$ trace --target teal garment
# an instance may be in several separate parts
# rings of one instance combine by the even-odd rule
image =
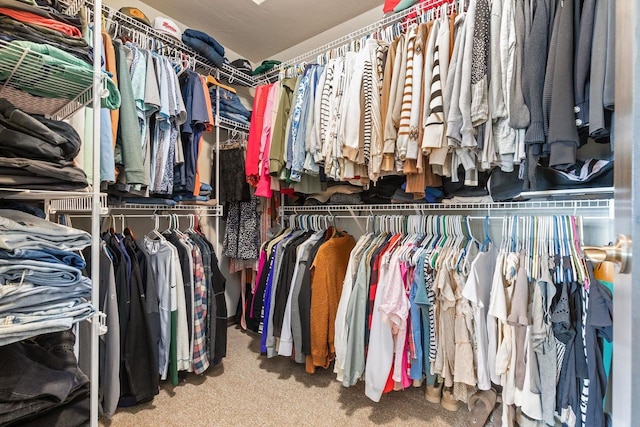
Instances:
[[[603,363],[607,379],[610,378],[610,374],[612,363],[613,342],[608,342],[610,341],[603,340]],[[608,288],[613,295],[613,283],[602,281],[598,281],[603,285]]]
[[[115,164],[124,166],[124,173],[126,180],[126,184],[132,185],[141,184],[148,185],[145,179],[145,172],[141,147],[141,138],[140,129],[132,85],[132,81],[130,72],[127,61],[127,49],[120,40],[114,40],[113,42],[116,55],[116,60],[121,97],[121,103],[115,154]],[[117,178],[120,180],[122,175]]]
[[[12,84],[32,95],[48,98],[59,98],[74,99],[93,84],[93,69],[91,65],[72,55],[52,46],[26,41],[12,41],[5,47],[0,49],[0,63],[16,64],[25,50],[29,50],[39,55],[29,55],[28,66],[21,67],[12,79]],[[107,73],[103,73],[104,80],[108,95],[101,99],[101,106],[110,110],[119,109],[121,100],[118,89]],[[13,66],[8,70],[0,70],[0,81],[5,80],[10,76]]]

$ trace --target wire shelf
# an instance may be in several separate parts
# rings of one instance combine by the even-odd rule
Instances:
[[[221,128],[232,131],[238,131],[249,132],[249,125],[231,120],[223,117],[219,115],[216,119],[216,124]]]
[[[93,200],[92,194],[80,197],[63,199],[53,199],[50,201],[49,208],[50,213],[62,212],[62,213],[85,212],[92,212]],[[107,204],[107,195],[102,193],[99,196],[99,209],[100,215],[104,215],[108,213]]]
[[[16,107],[28,113],[39,114],[58,119],[67,118],[80,108],[90,103],[92,99],[92,90],[94,75],[91,69],[73,71],[63,70],[53,64],[48,64],[44,55],[13,43],[0,40],[0,97],[6,98]]]
[[[221,216],[223,208],[221,205],[184,204],[180,204],[172,206],[161,204],[130,204],[113,205],[109,206],[109,213],[116,211],[119,212],[147,210],[148,211],[165,211],[169,212],[180,211],[189,211],[191,212],[196,211],[205,212],[211,216]]]
[[[85,1],[86,0],[62,0],[60,1],[65,7],[64,13],[71,16],[75,16],[80,10],[84,5]]]
[[[171,57],[182,60],[184,55],[189,56],[196,71],[202,74],[220,75],[226,78],[230,84],[239,84],[252,87],[257,86],[257,81],[254,77],[243,73],[226,62],[219,68],[197,53],[181,41],[142,23],[110,7],[103,4],[102,12],[107,22],[106,29],[110,32],[118,32],[120,28],[124,31],[133,35],[138,40],[141,47],[153,47]],[[92,0],[85,0],[84,3],[92,10],[94,4]]]
[[[355,40],[371,34],[376,31],[382,30],[383,28],[401,21],[412,14],[421,13],[428,9],[440,6],[444,3],[452,3],[452,0],[443,0],[445,1],[433,0],[435,1],[421,2],[401,12],[385,17],[374,23],[361,28],[353,32],[291,59],[283,62],[265,73],[254,76],[255,80],[261,82],[272,82],[278,79],[280,72],[288,68],[304,62],[306,60],[312,59],[316,61],[317,57],[331,50],[345,45]]]
[[[0,198],[19,200],[19,199],[26,200],[41,200],[45,199],[56,200],[66,199],[87,197],[92,194],[89,188],[85,191],[60,191],[40,190],[9,188],[4,188],[0,187]]]
[[[423,214],[446,212],[475,212],[482,211],[488,213],[498,211],[504,212],[508,211],[546,215],[552,215],[558,213],[585,213],[589,211],[595,211],[607,218],[613,218],[614,199],[591,199],[585,200],[541,201],[482,203],[440,204],[396,204],[364,205],[329,205],[307,206],[280,206],[281,214],[302,213],[322,213],[347,212],[365,214],[403,212],[410,211]]]

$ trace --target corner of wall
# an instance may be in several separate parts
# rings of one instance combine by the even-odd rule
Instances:
[[[350,33],[366,26],[375,23],[383,17],[382,6],[377,7],[321,33],[283,51],[264,59],[277,59],[281,61],[286,61],[300,55],[331,42]]]

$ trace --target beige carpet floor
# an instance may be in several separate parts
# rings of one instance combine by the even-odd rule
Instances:
[[[237,327],[229,327],[228,332],[228,347],[227,356],[221,365],[210,369],[202,376],[189,375],[186,381],[175,387],[165,383],[153,402],[132,408],[118,410],[111,421],[102,419],[101,425],[114,427],[123,426],[295,426],[364,426],[368,425],[411,426],[463,426],[468,412],[465,407],[454,413],[445,410],[438,405],[425,402],[423,389],[413,388],[384,395],[378,404],[365,397],[363,382],[352,388],[345,388],[335,380],[335,375],[329,371],[319,370],[313,376],[305,373],[304,366],[296,364],[287,358],[279,357],[267,359],[259,354],[259,338],[242,332]]]

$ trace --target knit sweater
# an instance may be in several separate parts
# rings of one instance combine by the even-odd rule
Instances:
[[[585,0],[582,4],[582,9],[579,24],[578,40],[576,40],[575,58],[575,76],[574,80],[575,90],[575,102],[576,110],[579,126],[587,125],[589,113],[588,107],[589,103],[588,94],[588,86],[591,67],[591,55],[593,39],[593,33],[595,10],[596,0]]]
[[[548,0],[539,0],[536,3],[532,18],[531,30],[527,37],[525,48],[525,56],[528,60],[525,62],[523,70],[523,89],[525,100],[530,112],[530,123],[525,136],[525,142],[528,144],[539,144],[544,142],[545,138],[543,124],[543,117],[542,102],[546,62],[541,58],[547,58],[548,35],[549,19],[549,10]],[[538,57],[541,60],[533,60]],[[534,153],[538,154],[535,149]]]
[[[400,121],[399,107],[398,114],[393,114],[397,103],[401,105],[404,91],[404,84],[406,71],[405,50],[405,38],[402,34],[397,40],[395,52],[395,57],[389,95],[384,127],[384,139],[383,156],[382,171],[393,171],[395,167],[394,155],[396,148],[396,143]]]
[[[311,361],[313,365],[327,368],[335,353],[334,339],[335,331],[335,319],[349,260],[350,254],[355,245],[355,240],[353,236],[346,234],[330,239],[319,248],[311,267],[311,321],[310,325],[311,333]],[[308,362],[306,367],[310,367]]]
[[[490,44],[490,8],[488,0],[477,0],[476,5],[473,41],[472,49],[471,88],[472,99],[471,108],[471,121],[473,126],[476,127],[487,121],[488,111],[488,71]]]
[[[574,99],[573,86],[573,16],[574,0],[564,0],[564,6],[558,9],[556,16],[557,25],[555,27],[558,33],[552,38],[558,40],[555,49],[556,57],[554,62],[553,79],[551,90],[552,98],[550,103],[549,126],[548,142],[550,146],[550,166],[557,166],[562,167],[574,164],[576,160],[576,152],[579,142],[578,132],[575,123],[575,118],[572,99]]]
[[[406,55],[406,73],[404,81],[403,94],[401,103],[396,103],[396,108],[394,108],[394,116],[396,115],[397,107],[400,104],[400,118],[398,131],[397,146],[398,155],[401,160],[405,160],[411,134],[410,123],[413,98],[413,88],[415,80],[419,74],[414,66],[416,40],[417,36],[417,27],[412,27],[407,34]],[[419,56],[423,56],[421,51]]]
[[[427,56],[430,61],[425,64],[425,68],[424,75],[425,79],[424,112],[423,123],[424,129],[422,134],[421,147],[424,154],[429,154],[431,148],[439,148],[443,146],[444,117],[443,92],[443,80],[441,58],[440,51],[446,49],[448,54],[448,48],[442,45],[443,41],[449,42],[449,35],[442,31],[440,25],[440,21],[436,21],[429,35],[427,46]],[[442,25],[442,28],[448,30],[448,26],[446,22]]]
[[[524,63],[524,57],[525,35],[526,28],[525,19],[525,12],[521,3],[514,4],[515,26],[515,33],[516,43],[515,47],[513,73],[510,79],[508,109],[509,107],[509,125],[515,129],[526,129],[530,121],[529,111],[524,99],[522,80],[522,75]]]
[[[419,150],[418,145],[419,130],[421,127],[421,112],[423,96],[423,70],[425,67],[425,62],[426,44],[429,33],[430,25],[423,23],[418,27],[416,36],[414,58],[413,57],[415,71],[413,75],[411,104],[409,126],[409,137],[406,155],[406,159],[417,159]]]

